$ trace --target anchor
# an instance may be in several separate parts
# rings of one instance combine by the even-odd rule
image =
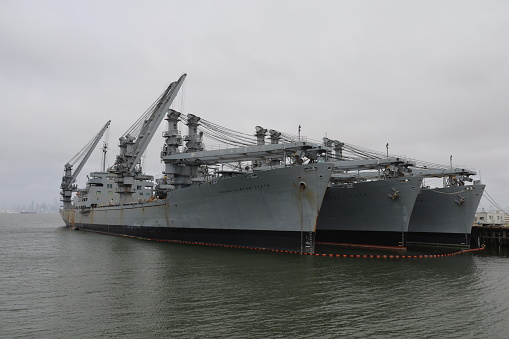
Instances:
[[[392,199],[393,200],[395,200],[399,198],[400,194],[400,192],[393,187],[392,190],[393,191],[392,194],[388,194],[388,197]]]
[[[458,194],[458,199],[456,199],[453,201],[459,205],[462,205],[465,201],[465,197],[462,196]]]

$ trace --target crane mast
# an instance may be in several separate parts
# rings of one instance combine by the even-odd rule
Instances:
[[[76,188],[74,183],[78,175],[87,161],[100,140],[109,126],[112,120],[109,120],[94,138],[77,154],[67,163],[64,166],[64,175],[62,178],[61,188],[61,192],[64,210],[71,207],[71,203],[72,193]],[[73,173],[72,169],[74,164],[79,161],[80,161],[79,165]]]

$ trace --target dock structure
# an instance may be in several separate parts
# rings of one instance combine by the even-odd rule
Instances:
[[[473,226],[471,233],[471,242],[472,248],[477,247],[483,244],[489,247],[498,246],[509,247],[509,227],[501,226]]]

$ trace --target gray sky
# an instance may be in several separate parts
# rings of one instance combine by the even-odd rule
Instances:
[[[63,167],[111,118],[109,164],[113,163],[119,138],[170,83],[184,73],[188,74],[183,93],[176,108],[229,128],[249,133],[258,125],[297,134],[298,124],[302,125],[302,134],[318,140],[324,136],[380,151],[389,143],[390,153],[447,165],[452,154],[454,165],[479,171],[491,197],[504,208],[509,209],[508,182],[509,152],[508,114],[509,102],[509,1],[277,1],[89,1],[47,1],[2,0],[0,4],[0,95],[3,116],[0,126],[0,209],[31,202],[51,202],[58,198]],[[145,170],[157,176],[162,168],[157,157],[163,140],[156,135],[147,154]],[[95,152],[81,176],[81,183],[88,172],[100,169],[100,152]],[[483,198],[481,206],[492,209],[491,203]]]

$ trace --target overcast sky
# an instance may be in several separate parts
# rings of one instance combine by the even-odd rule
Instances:
[[[59,187],[65,164],[111,119],[109,165],[113,163],[119,138],[170,83],[184,73],[188,74],[177,108],[231,129],[252,133],[256,125],[297,134],[298,125],[303,125],[301,134],[317,140],[325,136],[383,152],[388,142],[390,153],[447,165],[452,154],[453,165],[478,170],[489,194],[503,208],[509,209],[509,115],[509,1],[295,1],[211,1],[69,1],[47,1],[1,0],[0,5],[0,93],[2,116],[0,127],[0,209],[32,202],[51,202],[59,198]],[[159,151],[163,141],[157,134],[152,142],[146,161],[146,171],[154,175],[160,174]],[[101,152],[95,152],[80,179],[91,171],[100,169]],[[492,204],[483,198],[481,206],[492,209]]]

